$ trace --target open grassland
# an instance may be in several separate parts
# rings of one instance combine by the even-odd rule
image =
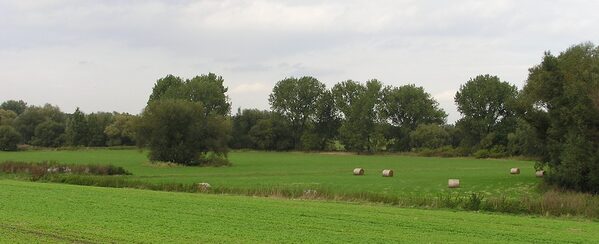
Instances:
[[[383,205],[341,203],[303,200],[289,200],[236,196],[163,192],[132,189],[103,188],[6,180],[0,180],[0,242],[22,243],[39,242],[77,242],[84,243],[107,242],[150,242],[165,243],[232,242],[324,242],[328,243],[367,242],[389,243],[394,242],[423,242],[498,243],[502,242],[569,243],[595,243],[599,238],[599,222],[574,219],[559,219],[437,210],[405,209]]]
[[[0,152],[0,161],[10,160],[21,161],[35,161],[54,160],[63,163],[88,164],[112,164],[124,168],[134,174],[129,176],[118,176],[126,179],[160,184],[165,183],[189,183],[208,182],[214,187],[241,189],[263,189],[267,188],[290,189],[313,189],[337,193],[371,193],[384,195],[425,196],[433,196],[448,192],[458,192],[462,193],[475,192],[488,195],[509,197],[538,196],[537,186],[541,179],[534,177],[533,162],[512,160],[487,160],[464,158],[432,158],[389,155],[380,155],[366,156],[310,153],[256,152],[232,152],[229,156],[233,167],[193,167],[156,165],[149,163],[145,153],[135,150],[120,150],[98,149],[96,150]],[[447,181],[450,177],[461,179],[461,189],[447,189]],[[382,169],[393,169],[396,175],[390,179],[381,177]],[[352,176],[352,169],[361,166],[367,173],[363,176]],[[509,175],[509,169],[513,167],[519,167],[522,171],[520,175]]]

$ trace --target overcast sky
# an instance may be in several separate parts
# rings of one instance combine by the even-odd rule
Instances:
[[[560,52],[572,45],[588,41],[599,43],[599,1],[518,1],[496,0],[474,1],[379,1],[373,0],[305,1],[107,1],[60,0],[16,1],[0,0],[0,100],[21,99],[36,105],[51,103],[70,113],[78,106],[86,113],[98,111],[116,111],[137,114],[142,110],[156,80],[170,73],[185,78],[210,72],[223,76],[234,108],[268,108],[268,95],[276,82],[286,77],[314,76],[330,87],[338,82],[349,79],[360,81],[376,78],[389,85],[417,84],[432,94],[449,114],[449,123],[461,117],[455,109],[453,97],[459,86],[478,74],[492,74],[521,87],[527,77],[528,68],[540,62],[544,51]]]

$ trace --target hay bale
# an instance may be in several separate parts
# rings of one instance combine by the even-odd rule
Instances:
[[[393,170],[389,169],[386,169],[382,171],[382,176],[385,177],[393,177]]]
[[[541,171],[536,171],[535,175],[537,176],[535,177],[544,177],[545,171],[543,170],[539,170]]]
[[[197,186],[199,191],[201,192],[205,192],[211,189],[211,185],[208,183],[202,182],[204,183],[198,183]]]
[[[520,174],[520,169],[518,168],[511,168],[510,170],[510,174]]]
[[[353,174],[358,176],[360,175],[364,175],[364,169],[362,168],[356,168],[353,170]]]
[[[460,180],[458,179],[449,179],[448,182],[448,187],[451,188],[459,188],[460,186]]]

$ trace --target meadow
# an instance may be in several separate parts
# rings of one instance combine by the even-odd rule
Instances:
[[[407,209],[377,204],[357,204],[308,200],[294,200],[252,197],[153,191],[133,189],[122,189],[17,181],[2,179],[0,186],[0,242],[21,243],[39,242],[44,243],[149,243],[247,242],[272,243],[288,242],[325,243],[370,242],[385,243],[396,242],[445,243],[449,242],[490,243],[592,243],[599,239],[599,223],[588,220],[575,220],[440,210]]]
[[[234,151],[229,154],[229,158],[233,165],[229,167],[192,167],[149,163],[145,152],[132,149],[127,150],[91,149],[93,150],[0,152],[0,162],[8,160],[34,162],[53,160],[63,163],[82,164],[111,164],[122,167],[133,174],[129,176],[117,176],[125,179],[159,184],[168,183],[177,183],[190,184],[207,182],[216,188],[222,188],[243,190],[275,188],[280,189],[317,190],[325,192],[349,194],[366,193],[394,196],[435,196],[449,192],[466,193],[476,192],[487,195],[512,197],[539,196],[541,192],[536,188],[541,179],[535,177],[534,162],[502,159],[442,158],[433,158],[390,155],[367,155],[285,152]],[[462,187],[455,189],[447,189],[447,181],[450,177],[460,179]],[[393,169],[395,177],[384,178],[380,175],[383,169]],[[352,176],[352,170],[357,167],[365,168],[365,176]],[[510,175],[509,170],[513,167],[518,167],[522,170],[520,175]]]

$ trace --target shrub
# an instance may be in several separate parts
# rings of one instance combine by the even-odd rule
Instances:
[[[37,180],[47,175],[64,173],[73,174],[102,175],[130,175],[132,174],[123,168],[111,165],[91,165],[69,164],[62,164],[53,161],[33,162],[24,162],[6,161],[1,163],[0,164],[0,172],[15,174],[30,174],[32,179],[33,180]]]
[[[483,202],[484,196],[483,194],[471,193],[471,194],[467,199],[465,203],[464,209],[471,210],[475,211],[480,210],[481,206]]]
[[[496,146],[490,149],[481,149],[477,151],[473,154],[474,157],[479,158],[500,158],[508,156],[505,150],[505,147],[501,146]]]
[[[461,157],[469,155],[467,149],[459,147],[457,148],[452,148],[454,147],[447,145],[449,146],[444,146],[436,149],[422,148],[417,150],[416,152],[419,156],[432,157]]]

